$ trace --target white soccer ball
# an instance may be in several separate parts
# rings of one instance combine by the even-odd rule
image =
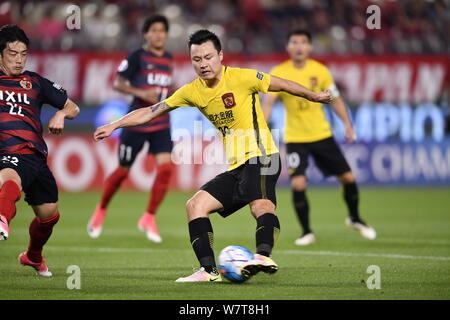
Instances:
[[[219,272],[227,279],[232,282],[243,282],[248,279],[241,274],[241,269],[248,261],[252,260],[254,256],[252,252],[248,249],[242,246],[232,245],[225,248],[221,251],[218,259],[219,263]]]

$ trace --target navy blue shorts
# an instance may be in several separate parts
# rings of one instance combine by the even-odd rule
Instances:
[[[308,159],[310,155],[312,156],[317,167],[318,167],[325,177],[333,175],[338,176],[350,171],[351,169],[346,160],[341,150],[333,137],[330,137],[319,141],[307,143],[286,143],[288,169],[289,167],[289,174],[291,177],[299,175],[305,175],[309,163]]]
[[[148,154],[155,154],[167,152],[172,152],[173,144],[171,137],[170,128],[165,129],[152,132],[138,132],[125,129],[124,128],[121,133],[118,153],[120,166],[125,167],[131,167],[135,160],[137,155],[142,149],[146,140],[149,144]]]
[[[265,199],[270,199],[275,206],[276,204],[276,194],[275,187],[281,171],[281,162],[279,152],[266,157],[253,158],[235,169],[220,174],[205,184],[200,189],[206,191],[221,203],[224,209],[218,212],[222,217],[226,217],[237,211],[254,200]]]
[[[21,179],[22,188],[25,194],[25,201],[30,205],[38,205],[46,203],[56,203],[58,200],[58,191],[56,182],[53,175],[48,166],[46,157],[41,154],[0,154],[0,169],[11,168],[17,172]]]

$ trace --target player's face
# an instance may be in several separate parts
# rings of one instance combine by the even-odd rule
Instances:
[[[286,49],[292,60],[297,61],[303,61],[309,57],[309,55],[313,48],[312,44],[309,41],[308,37],[304,35],[292,35],[289,40],[288,45],[287,43]]]
[[[27,58],[27,47],[24,43],[19,41],[16,41],[11,43],[7,43],[7,44],[0,57],[0,62],[2,71],[9,75],[17,75],[21,74],[25,66]]]
[[[158,49],[163,49],[165,46],[167,39],[168,36],[164,23],[160,22],[155,22],[149,27],[148,31],[144,34],[144,38],[149,46]]]
[[[220,74],[222,67],[223,53],[222,51],[218,52],[214,46],[213,41],[208,41],[198,45],[193,44],[190,49],[191,61],[197,75],[204,80],[208,80],[216,78]]]

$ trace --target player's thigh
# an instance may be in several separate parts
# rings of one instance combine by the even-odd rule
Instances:
[[[42,203],[44,204],[37,205],[33,205],[31,206],[35,214],[40,220],[44,220],[49,219],[55,216],[58,212],[58,204],[56,203]]]
[[[312,144],[311,151],[316,165],[320,170],[325,177],[333,175],[339,176],[347,172],[352,171],[342,152],[340,148],[336,142],[333,137],[332,137],[315,142],[316,143]]]
[[[141,150],[144,144],[146,138],[144,133],[137,132],[125,129],[124,129],[120,136],[118,152],[119,164],[122,167],[131,167],[135,160],[138,154]]]
[[[286,143],[287,158],[288,172],[291,179],[296,176],[305,176],[309,164],[308,159],[310,152],[308,144],[304,143]]]
[[[204,190],[199,190],[196,194],[188,200],[186,204],[186,208],[188,216],[188,221],[192,221],[192,220],[197,218],[208,217],[209,213],[224,209],[222,203],[211,195],[211,194]]]
[[[171,139],[171,135],[170,128],[165,129],[152,132],[147,134],[147,140],[149,143],[149,148],[148,153],[155,155],[156,160],[158,165],[159,164],[171,162],[170,155],[173,148],[173,143]]]
[[[39,167],[36,175],[33,180],[28,186],[24,187],[25,200],[31,207],[38,206],[45,204],[56,204],[58,201],[58,190],[56,182],[54,177],[52,173],[48,167],[46,163],[42,163]],[[42,215],[46,215],[44,211]]]

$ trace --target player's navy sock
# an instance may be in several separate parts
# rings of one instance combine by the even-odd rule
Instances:
[[[343,184],[343,195],[348,208],[350,218],[351,217],[352,222],[362,222],[359,216],[358,208],[359,198],[359,193],[358,188],[356,183],[352,183],[348,184]]]
[[[20,199],[21,195],[20,187],[17,184],[17,183],[11,180],[7,180],[9,181],[4,182],[0,190],[0,215],[4,216],[8,223],[13,219],[16,213],[16,207],[15,203]]]
[[[41,220],[35,216],[29,227],[29,231],[30,237],[29,246],[27,251],[27,255],[30,260],[34,262],[38,263],[42,261],[42,251],[43,247],[48,240],[52,232],[54,226],[58,221],[60,217],[59,211],[55,216],[45,220]]]
[[[196,255],[201,265],[207,272],[211,273],[216,267],[214,256],[213,245],[213,230],[209,218],[197,218],[189,222],[189,231],[191,244]]]
[[[257,218],[256,241],[256,253],[266,256],[270,256],[273,247],[275,242],[278,238],[280,230],[280,226],[278,218],[275,214],[269,213],[265,213]]]
[[[148,213],[156,214],[156,212],[159,206],[167,192],[169,185],[171,175],[173,168],[173,163],[167,163],[161,165],[157,167],[157,174],[151,191],[151,195],[147,210]]]
[[[306,192],[305,191],[301,191],[293,190],[293,199],[294,205],[297,215],[299,221],[303,230],[303,235],[310,233],[312,233],[309,222],[309,205],[308,200],[306,196]]]
[[[125,178],[128,176],[129,170],[119,166],[112,174],[108,176],[104,183],[104,187],[102,195],[100,204],[100,208],[105,209],[108,205],[111,199],[118,189]]]

